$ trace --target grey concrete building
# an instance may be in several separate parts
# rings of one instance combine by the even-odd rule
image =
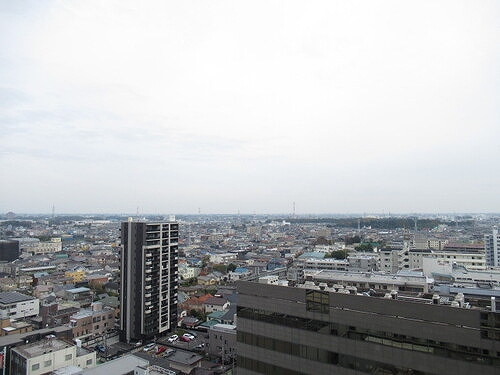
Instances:
[[[331,292],[318,289],[309,289],[238,281],[238,312],[237,357],[238,374],[284,374],[288,375],[309,374],[358,374],[362,373],[381,374],[474,374],[491,375],[500,373],[500,314],[494,307],[489,309],[453,307],[439,304],[439,297],[433,301],[421,299],[401,300]]]
[[[136,222],[129,220],[121,225],[121,242],[123,246],[121,256],[121,273],[120,316],[121,340],[125,342],[144,340],[150,340],[157,336],[164,335],[177,325],[178,254],[178,223],[174,221],[166,222]]]

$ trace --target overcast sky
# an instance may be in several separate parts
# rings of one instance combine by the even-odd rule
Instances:
[[[297,214],[314,213],[500,212],[500,1],[130,1],[0,1],[0,212],[33,213],[65,213],[169,213],[291,213],[295,201]]]

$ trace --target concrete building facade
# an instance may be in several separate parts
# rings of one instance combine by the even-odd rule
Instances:
[[[76,338],[80,338],[91,337],[95,335],[100,335],[109,330],[114,328],[115,318],[115,309],[108,307],[103,307],[101,303],[97,302],[92,304],[91,309],[82,309],[78,312],[70,317],[69,325],[73,330],[73,336]]]
[[[362,373],[381,374],[454,374],[458,375],[475,374],[489,375],[498,374],[500,370],[500,313],[492,310],[451,307],[430,302],[401,300],[331,292],[322,290],[269,285],[252,282],[240,281],[238,285],[238,314],[237,353],[238,375],[273,374],[279,375],[328,374],[352,375]]]

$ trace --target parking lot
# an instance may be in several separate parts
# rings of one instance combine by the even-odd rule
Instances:
[[[206,352],[208,341],[208,334],[203,332],[196,332],[180,330],[167,336],[159,338],[153,343],[145,343],[145,345],[137,346],[130,344],[123,343],[118,341],[118,337],[113,337],[106,340],[100,340],[96,342],[96,348],[92,345],[87,347],[91,350],[96,350],[98,358],[102,361],[106,361],[117,357],[126,353],[133,353],[145,358],[150,358],[152,362],[161,361],[169,357],[177,349],[185,350],[195,352],[199,355],[203,356]],[[195,337],[191,339],[182,338],[185,333],[191,334]],[[168,340],[174,334],[178,336],[178,339],[172,342]],[[96,349],[98,345],[103,347]]]
[[[203,348],[205,348],[208,342],[208,334],[203,332],[181,331],[174,333],[180,338],[172,342],[169,342],[168,339],[171,335],[162,338],[156,341],[161,344],[168,346],[185,350],[193,351],[197,351],[203,353]],[[186,332],[196,336],[195,338],[188,341],[182,341],[181,337]]]

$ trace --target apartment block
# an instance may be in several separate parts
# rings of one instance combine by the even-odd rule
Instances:
[[[123,248],[121,255],[121,273],[120,314],[121,340],[126,342],[150,340],[157,336],[165,334],[177,325],[178,254],[179,225],[176,221],[162,222],[142,222],[129,220],[121,225],[121,239]]]
[[[70,317],[70,326],[73,330],[73,336],[76,338],[80,338],[91,337],[95,335],[100,335],[114,327],[115,321],[115,309],[108,307],[104,307],[101,303],[97,302],[92,304],[91,309],[83,309]]]

